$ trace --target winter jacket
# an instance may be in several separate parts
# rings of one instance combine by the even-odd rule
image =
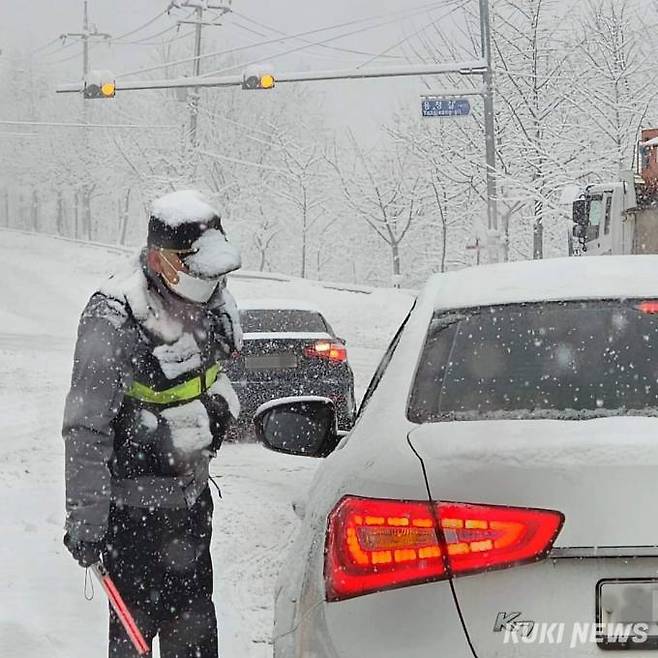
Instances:
[[[206,305],[198,306],[182,302],[146,267],[144,254],[92,296],[81,316],[74,359],[71,387],[66,403],[64,421],[67,531],[74,539],[97,541],[106,534],[110,503],[147,508],[191,508],[208,482],[208,462],[219,447],[228,423],[240,413],[237,397],[220,363],[241,346],[241,333],[235,302],[224,286],[220,287]]]

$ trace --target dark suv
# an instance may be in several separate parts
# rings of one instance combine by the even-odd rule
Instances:
[[[349,430],[352,426],[356,410],[353,372],[348,362],[345,341],[337,336],[318,308],[294,302],[266,300],[262,302],[251,302],[240,304],[240,315],[245,343],[240,354],[225,363],[226,372],[238,395],[242,407],[240,417],[232,436],[238,438],[250,430],[253,414],[260,405],[274,399],[292,396],[313,395],[328,397],[336,403],[339,430]]]

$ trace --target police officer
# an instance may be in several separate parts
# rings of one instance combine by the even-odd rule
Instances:
[[[149,645],[158,634],[162,658],[216,658],[218,654],[216,617],[212,596],[213,577],[210,550],[213,504],[209,487],[209,462],[219,448],[229,421],[240,413],[238,400],[222,368],[222,361],[241,347],[241,333],[235,302],[226,288],[226,274],[240,267],[240,255],[225,235],[218,212],[196,191],[181,191],[159,198],[151,207],[147,245],[138,258],[94,293],[81,315],[71,385],[66,403],[64,423],[67,522],[64,543],[75,559],[85,568],[102,559]],[[114,612],[110,611],[109,655],[114,658],[138,655]]]

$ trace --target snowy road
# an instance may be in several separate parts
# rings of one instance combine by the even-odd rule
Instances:
[[[1,537],[0,546],[0,656],[88,658],[105,655],[106,609],[98,587],[93,602],[86,601],[83,594],[83,571],[74,563],[61,544],[64,517],[63,446],[59,433],[64,398],[67,390],[77,318],[87,298],[103,277],[125,257],[120,251],[0,230],[0,256],[4,265],[0,302],[0,478]],[[225,445],[212,469],[222,489],[223,499],[215,504],[213,554],[215,566],[215,598],[220,618],[220,639],[223,658],[264,658],[271,655],[272,590],[285,549],[296,530],[297,520],[290,501],[303,497],[317,465],[316,461],[277,455],[255,445]],[[256,277],[238,277],[230,284],[238,299],[273,297],[311,301],[319,305],[340,335],[346,337],[360,397],[388,341],[413,301],[409,295],[392,291],[358,292],[295,280]]]

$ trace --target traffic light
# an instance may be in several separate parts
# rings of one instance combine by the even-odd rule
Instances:
[[[91,71],[84,83],[83,94],[85,99],[98,99],[113,98],[116,93],[116,85],[113,74],[107,71]]]
[[[83,94],[85,99],[112,98],[116,95],[116,90],[115,81],[108,81],[99,85],[94,83],[89,84],[85,84]]]
[[[265,89],[272,89],[275,85],[275,79],[273,75],[269,73],[262,74],[250,74],[244,76],[243,81],[242,88],[246,90]]]

